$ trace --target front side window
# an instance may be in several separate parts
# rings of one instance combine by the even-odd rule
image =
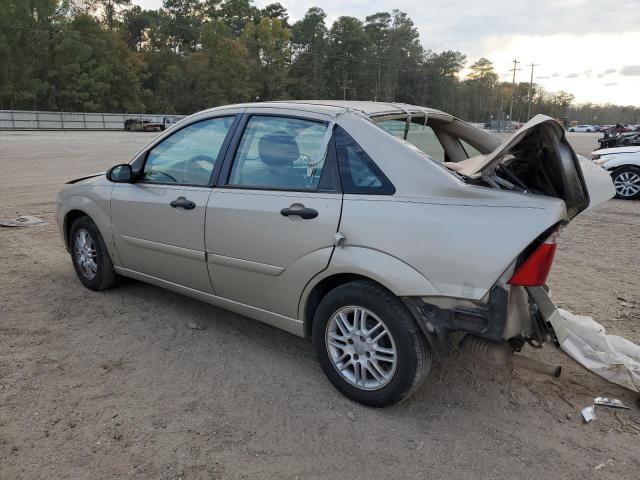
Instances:
[[[191,185],[200,186],[208,186],[222,146],[235,117],[229,116],[205,120],[188,126],[178,131],[150,150],[144,167],[142,181],[153,183]]]
[[[431,127],[421,124],[411,123],[406,140],[413,145],[436,161],[441,162],[445,162],[445,150]],[[400,120],[385,120],[378,122],[380,126],[393,135],[403,140],[406,123],[405,119]]]
[[[325,161],[328,140],[327,136],[328,126],[326,122],[287,117],[255,115],[249,119],[236,154],[228,183],[228,185],[289,190],[317,190]]]

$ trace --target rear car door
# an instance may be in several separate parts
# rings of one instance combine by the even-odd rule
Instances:
[[[134,184],[115,184],[112,195],[111,210],[114,240],[123,268],[157,278],[208,293],[213,291],[207,268],[204,239],[204,229],[206,206],[212,190],[212,179],[219,168],[234,127],[236,116],[233,112],[217,117],[204,119],[187,125],[165,138],[148,150],[138,178]]]
[[[339,188],[335,151],[328,148],[331,136],[331,118],[321,114],[256,107],[247,111],[236,133],[218,183],[209,201],[206,222],[206,248],[210,274],[216,294],[227,299],[290,317],[296,319],[299,298],[307,282],[315,275],[327,267],[333,248],[340,217],[342,198]]]

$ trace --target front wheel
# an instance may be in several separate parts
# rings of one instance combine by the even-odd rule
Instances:
[[[117,276],[103,239],[97,227],[89,217],[84,216],[75,220],[70,228],[69,240],[73,265],[77,275],[84,286],[92,290],[103,290],[112,287],[116,282]]]
[[[612,176],[614,187],[616,191],[616,198],[627,199],[635,199],[640,197],[640,169],[632,166],[623,166],[614,172]]]
[[[430,349],[421,331],[408,310],[400,300],[385,289],[370,281],[354,281],[338,287],[327,294],[320,304],[315,314],[312,334],[318,360],[325,374],[338,390],[351,399],[368,406],[381,407],[394,404],[406,398],[417,389],[429,372],[431,364]]]

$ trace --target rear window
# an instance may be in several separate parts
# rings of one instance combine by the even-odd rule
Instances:
[[[411,123],[409,129],[406,140],[438,162],[445,162],[445,151],[432,128],[421,124]],[[404,119],[399,120],[386,120],[377,122],[378,125],[391,134],[403,140],[406,123]]]

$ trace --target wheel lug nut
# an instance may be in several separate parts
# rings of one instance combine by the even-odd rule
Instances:
[[[357,354],[355,354],[354,357],[355,360],[358,360],[359,359],[359,355]]]
[[[360,336],[360,341],[365,342],[365,337],[364,336]]]

